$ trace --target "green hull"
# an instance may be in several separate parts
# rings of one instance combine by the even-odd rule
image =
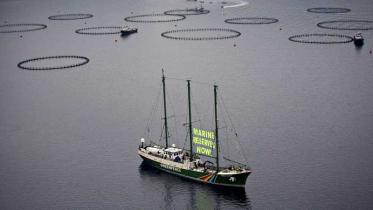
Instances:
[[[244,187],[247,179],[251,172],[247,172],[229,175],[230,176],[223,176],[219,174],[213,173],[204,172],[200,172],[192,170],[183,169],[183,168],[172,167],[150,159],[140,154],[139,154],[147,165],[149,165],[163,171],[179,176],[196,181],[214,185],[217,185],[231,187]]]

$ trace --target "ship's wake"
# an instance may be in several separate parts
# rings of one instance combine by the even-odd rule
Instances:
[[[234,1],[230,2],[223,2],[221,3],[226,4],[228,5],[224,5],[221,7],[225,9],[227,8],[231,8],[242,7],[248,5],[248,2],[246,1]]]

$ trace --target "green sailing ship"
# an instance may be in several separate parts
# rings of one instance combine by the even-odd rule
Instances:
[[[218,86],[214,84],[214,108],[215,130],[213,131],[204,130],[192,127],[191,99],[190,84],[190,80],[187,80],[188,100],[188,121],[189,143],[190,147],[189,151],[185,149],[178,148],[173,144],[169,146],[167,119],[165,77],[162,70],[163,103],[165,140],[165,146],[162,146],[154,144],[145,144],[145,141],[142,137],[141,143],[138,149],[138,153],[145,163],[158,169],[166,172],[172,174],[196,181],[209,184],[230,187],[245,187],[246,181],[251,172],[250,168],[235,161],[230,161],[233,163],[227,167],[220,166],[219,161],[219,136],[217,102],[217,94]],[[215,164],[207,160],[203,163],[199,156],[203,156],[215,159]]]

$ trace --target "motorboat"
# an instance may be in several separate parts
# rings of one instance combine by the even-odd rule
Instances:
[[[137,28],[133,28],[126,26],[124,26],[120,31],[122,36],[128,35],[133,33],[137,33],[138,31],[138,29]]]
[[[200,7],[196,7],[194,10],[198,12],[204,12],[205,11],[203,7],[201,5]]]
[[[364,43],[364,39],[361,33],[360,32],[356,34],[353,38],[354,44],[357,46],[362,46]]]

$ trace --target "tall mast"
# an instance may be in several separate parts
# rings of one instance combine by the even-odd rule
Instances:
[[[187,80],[188,94],[188,103],[189,119],[189,129],[190,145],[190,161],[194,160],[193,159],[193,145],[192,138],[193,140],[192,131],[192,123],[191,106],[191,97],[190,84],[190,80]]]
[[[214,99],[215,115],[215,130],[216,146],[216,160],[217,168],[217,172],[219,172],[219,149],[218,132],[218,125],[217,108],[217,92],[218,86],[216,85],[214,85]]]
[[[166,148],[168,148],[168,133],[167,120],[166,103],[166,97],[165,80],[164,71],[162,68],[162,78],[163,90],[163,94],[164,110],[164,120],[165,132],[165,136]]]

